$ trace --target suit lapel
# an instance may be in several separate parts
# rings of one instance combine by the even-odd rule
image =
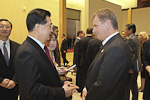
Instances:
[[[121,36],[120,35],[119,33],[113,37],[109,40],[108,41],[104,46],[105,47],[102,47],[101,51],[100,49],[98,53],[91,64],[89,68],[89,69],[92,68],[92,67],[98,59],[99,58],[100,58],[102,54],[104,54],[107,49],[107,48],[112,41],[117,38]]]
[[[39,52],[40,54],[43,58],[48,64],[49,66],[50,64],[49,68],[52,69],[56,76],[58,77],[58,73],[55,67],[52,66],[51,62],[50,62],[48,57],[45,53],[43,49],[33,40],[30,38],[28,36],[26,40],[32,44]]]

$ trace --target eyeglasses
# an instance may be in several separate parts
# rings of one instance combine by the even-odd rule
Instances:
[[[0,29],[4,29],[4,26],[7,30],[8,29],[12,27],[5,25],[7,26],[3,25],[0,25]]]
[[[53,27],[52,23],[49,24],[44,26],[49,26],[52,30],[53,28]]]

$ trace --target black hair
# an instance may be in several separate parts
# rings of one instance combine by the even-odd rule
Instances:
[[[34,28],[36,24],[42,24],[43,25],[47,23],[46,16],[50,17],[51,15],[52,14],[48,11],[43,9],[37,8],[35,9],[34,9],[28,13],[26,21],[28,31],[30,32],[33,31]]]
[[[87,28],[86,33],[88,34],[92,34],[93,32],[93,28]]]
[[[12,24],[9,20],[5,19],[0,19],[0,23],[2,21],[6,21],[10,23],[11,27],[12,30]]]
[[[80,29],[77,33],[77,38],[81,32],[82,35],[83,31],[81,30]]]
[[[132,24],[128,24],[125,26],[129,29],[128,30],[132,29],[134,34],[136,32],[136,28],[135,24],[131,23]]]

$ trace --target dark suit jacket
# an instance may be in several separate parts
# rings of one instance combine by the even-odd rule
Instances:
[[[79,77],[80,80],[82,84],[81,90],[85,84],[85,80],[87,71],[89,66],[88,67],[86,56],[87,56],[86,53],[88,45],[88,42],[92,39],[94,38],[92,36],[88,36],[80,40],[80,44],[81,58],[80,66],[81,68],[81,73]]]
[[[63,88],[61,88],[63,84],[61,83],[60,78],[54,66],[53,68],[47,56],[40,46],[33,40],[31,38],[27,37],[27,38],[23,43],[18,49],[16,54],[15,63],[15,69],[16,75],[18,79],[19,85],[20,90],[21,100],[64,100],[65,98],[65,93]]]
[[[130,51],[128,46],[125,42],[121,37],[120,34],[118,34],[113,37],[104,45],[103,49],[100,50],[90,66],[88,70],[87,76],[86,83],[85,85],[88,91],[87,95],[86,100],[93,100],[91,99],[98,100],[123,100],[125,85],[127,79],[129,68],[129,66],[131,62],[131,56]]]
[[[61,51],[63,54],[65,50],[67,53],[67,40],[65,39],[63,39],[61,46]]]
[[[147,65],[150,65],[150,40],[149,40],[145,42],[145,48],[143,54],[143,58],[142,56],[143,60],[143,64],[145,68]],[[146,78],[145,82],[145,86],[144,88],[143,99],[145,100],[149,100],[150,96],[150,76],[148,72],[146,70],[145,75],[145,80]]]
[[[77,71],[76,78],[76,85],[79,86],[80,86],[80,85],[79,81],[80,83],[79,77],[78,79],[80,72],[81,74],[81,69],[80,64],[81,56],[80,45],[80,41],[77,37],[74,43],[74,53],[73,64],[76,64],[77,68],[76,66],[77,69],[75,70]]]
[[[130,38],[129,36],[129,40],[128,38],[127,43],[131,51],[132,57],[132,63],[131,70],[132,68],[135,72],[137,68],[136,69],[137,66],[135,66],[135,61],[138,60],[138,69],[141,71],[142,70],[141,63],[141,44],[138,38],[138,37],[133,34],[132,34]]]
[[[10,54],[9,67],[8,67],[4,57],[0,49],[0,83],[2,82],[4,78],[7,78],[16,82],[16,80],[14,76],[15,75],[14,70],[14,65],[13,67],[14,59],[14,58],[16,54],[16,50],[18,49],[19,45],[19,44],[15,42],[10,40]],[[6,89],[0,86],[0,100],[7,100],[5,99],[8,95],[8,93],[10,93],[13,95],[8,97],[10,97],[10,100],[15,100],[17,99],[12,99],[16,97],[13,97],[18,95],[18,87],[17,85],[14,89],[8,90],[10,89]]]
[[[74,43],[74,53],[73,64],[76,64],[77,68],[80,64],[81,55],[80,46],[80,42],[78,41],[80,41],[77,37]]]
[[[89,67],[95,57],[99,50],[101,45],[101,41],[97,39],[93,38],[95,39],[91,39],[88,43],[88,45],[86,53],[86,57],[88,65]]]

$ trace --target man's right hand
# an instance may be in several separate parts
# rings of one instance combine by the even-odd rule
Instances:
[[[0,86],[5,87],[3,88],[7,88],[7,84],[8,85],[10,80],[6,78],[1,82]]]
[[[65,90],[65,97],[70,97],[75,91],[76,93],[75,89],[79,89],[79,87],[75,85],[73,85],[69,82],[65,84],[64,84],[62,88]]]
[[[87,93],[87,91],[83,91],[82,94],[82,100],[85,100]]]

